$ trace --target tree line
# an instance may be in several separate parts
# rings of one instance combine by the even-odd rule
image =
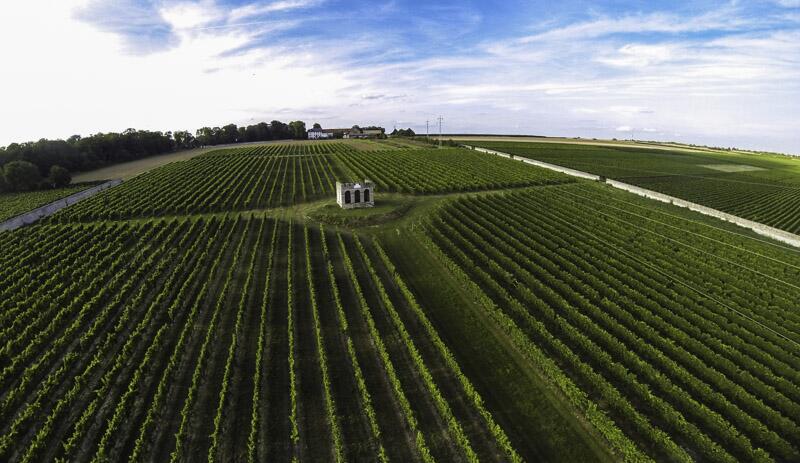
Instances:
[[[389,135],[393,137],[413,137],[416,135],[414,131],[410,128],[406,129],[399,129],[395,128]]]
[[[85,137],[74,135],[65,140],[60,139],[54,140],[43,139],[22,143],[13,143],[4,148],[0,147],[0,192],[11,192],[63,187],[71,182],[71,173],[90,170],[117,163],[135,160],[150,156],[205,146],[261,141],[306,138],[305,122],[293,121],[287,124],[273,119],[270,123],[262,122],[254,125],[242,126],[231,124],[220,127],[202,127],[193,134],[189,131],[166,132],[128,129],[121,133],[99,133]]]

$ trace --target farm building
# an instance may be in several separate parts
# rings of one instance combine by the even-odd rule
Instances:
[[[357,125],[351,128],[348,132],[344,134],[344,138],[383,138],[385,134],[385,129],[381,127],[377,127],[373,126],[362,128]]]
[[[365,179],[362,183],[348,183],[336,182],[337,203],[344,209],[366,207],[374,207],[374,184],[370,181]]]
[[[328,138],[343,138],[345,133],[346,133],[350,130],[349,129],[343,128],[335,128],[331,129],[323,129],[323,133],[328,135]]]
[[[324,130],[318,127],[311,128],[307,132],[307,139],[324,139],[333,138],[333,133]]]

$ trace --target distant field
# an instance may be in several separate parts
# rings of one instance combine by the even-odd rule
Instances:
[[[722,151],[704,147],[695,147],[687,145],[665,143],[645,142],[625,140],[610,140],[560,137],[532,137],[521,136],[517,137],[501,136],[480,136],[457,135],[453,136],[445,136],[444,139],[451,139],[458,142],[472,142],[513,143],[540,143],[563,144],[582,145],[612,147],[635,147],[659,150],[721,153]]]
[[[781,153],[734,149],[717,148],[673,142],[666,142],[631,140],[618,140],[566,137],[520,136],[485,135],[455,135],[451,136],[445,135],[443,139],[451,139],[458,142],[478,141],[482,142],[543,143],[589,145],[594,146],[647,148],[656,150],[679,151],[696,152],[718,154],[734,154],[778,156],[786,156]]]
[[[741,164],[711,164],[707,165],[702,166],[710,169],[728,173],[735,172],[742,172],[753,171],[766,170],[765,168],[752,166]]]
[[[4,221],[62,198],[86,189],[94,185],[91,183],[75,184],[65,188],[29,192],[0,194],[0,221]]]
[[[105,180],[118,179],[126,180],[147,171],[169,163],[193,158],[194,157],[212,150],[207,148],[196,149],[161,155],[153,156],[134,161],[117,164],[90,171],[77,173],[73,176],[73,181],[82,182],[101,181]]]
[[[670,151],[662,149],[523,142],[477,142],[476,145],[556,164],[620,180],[698,203],[791,232],[800,232],[800,160],[784,156],[713,152]]]
[[[168,164],[138,176],[107,192],[89,199],[56,215],[55,220],[135,217],[272,208],[333,197],[336,180],[356,180],[368,178],[376,182],[380,190],[416,194],[427,194],[561,183],[574,181],[567,176],[545,170],[534,170],[513,161],[490,157],[464,149],[388,149],[381,143],[369,141],[380,149],[373,151],[360,151],[347,142],[322,142],[311,144],[270,145],[216,150],[188,160]]]

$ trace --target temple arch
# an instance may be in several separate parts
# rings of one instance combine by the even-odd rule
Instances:
[[[355,190],[355,198],[354,202],[356,203],[360,203],[361,201],[361,191],[359,190]]]
[[[344,199],[345,204],[350,204],[351,202],[351,193],[349,190],[345,192]]]

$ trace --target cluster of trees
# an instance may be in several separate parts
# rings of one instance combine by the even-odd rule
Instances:
[[[390,134],[390,136],[395,137],[412,137],[416,136],[415,132],[410,128],[406,129],[399,129],[399,130],[395,128]]]
[[[68,170],[58,165],[52,165],[43,177],[39,167],[31,162],[23,161],[12,161],[0,167],[0,193],[8,191],[28,191],[38,189],[63,187],[67,185],[71,182],[71,176]]]
[[[293,121],[287,124],[273,119],[271,123],[263,122],[253,125],[239,127],[235,124],[229,124],[222,127],[204,127],[197,130],[194,137],[188,132],[176,132],[173,136],[176,141],[181,140],[181,148],[185,149],[202,146],[274,140],[289,139],[306,139],[306,124],[302,121]]]
[[[46,188],[54,188],[66,185],[71,181],[70,172],[85,171],[116,163],[134,160],[150,156],[203,146],[247,142],[287,139],[306,139],[305,122],[294,121],[287,124],[277,121],[239,127],[233,123],[220,127],[202,127],[193,134],[188,131],[166,132],[128,129],[121,133],[100,133],[85,137],[75,135],[65,140],[55,140],[41,139],[35,142],[15,143],[0,149],[0,191],[27,191]]]
[[[441,143],[442,146],[451,147],[458,147],[461,145],[452,139],[442,139],[437,135],[432,135],[428,137],[424,136],[414,137],[415,140],[424,142],[433,145],[437,146]]]

